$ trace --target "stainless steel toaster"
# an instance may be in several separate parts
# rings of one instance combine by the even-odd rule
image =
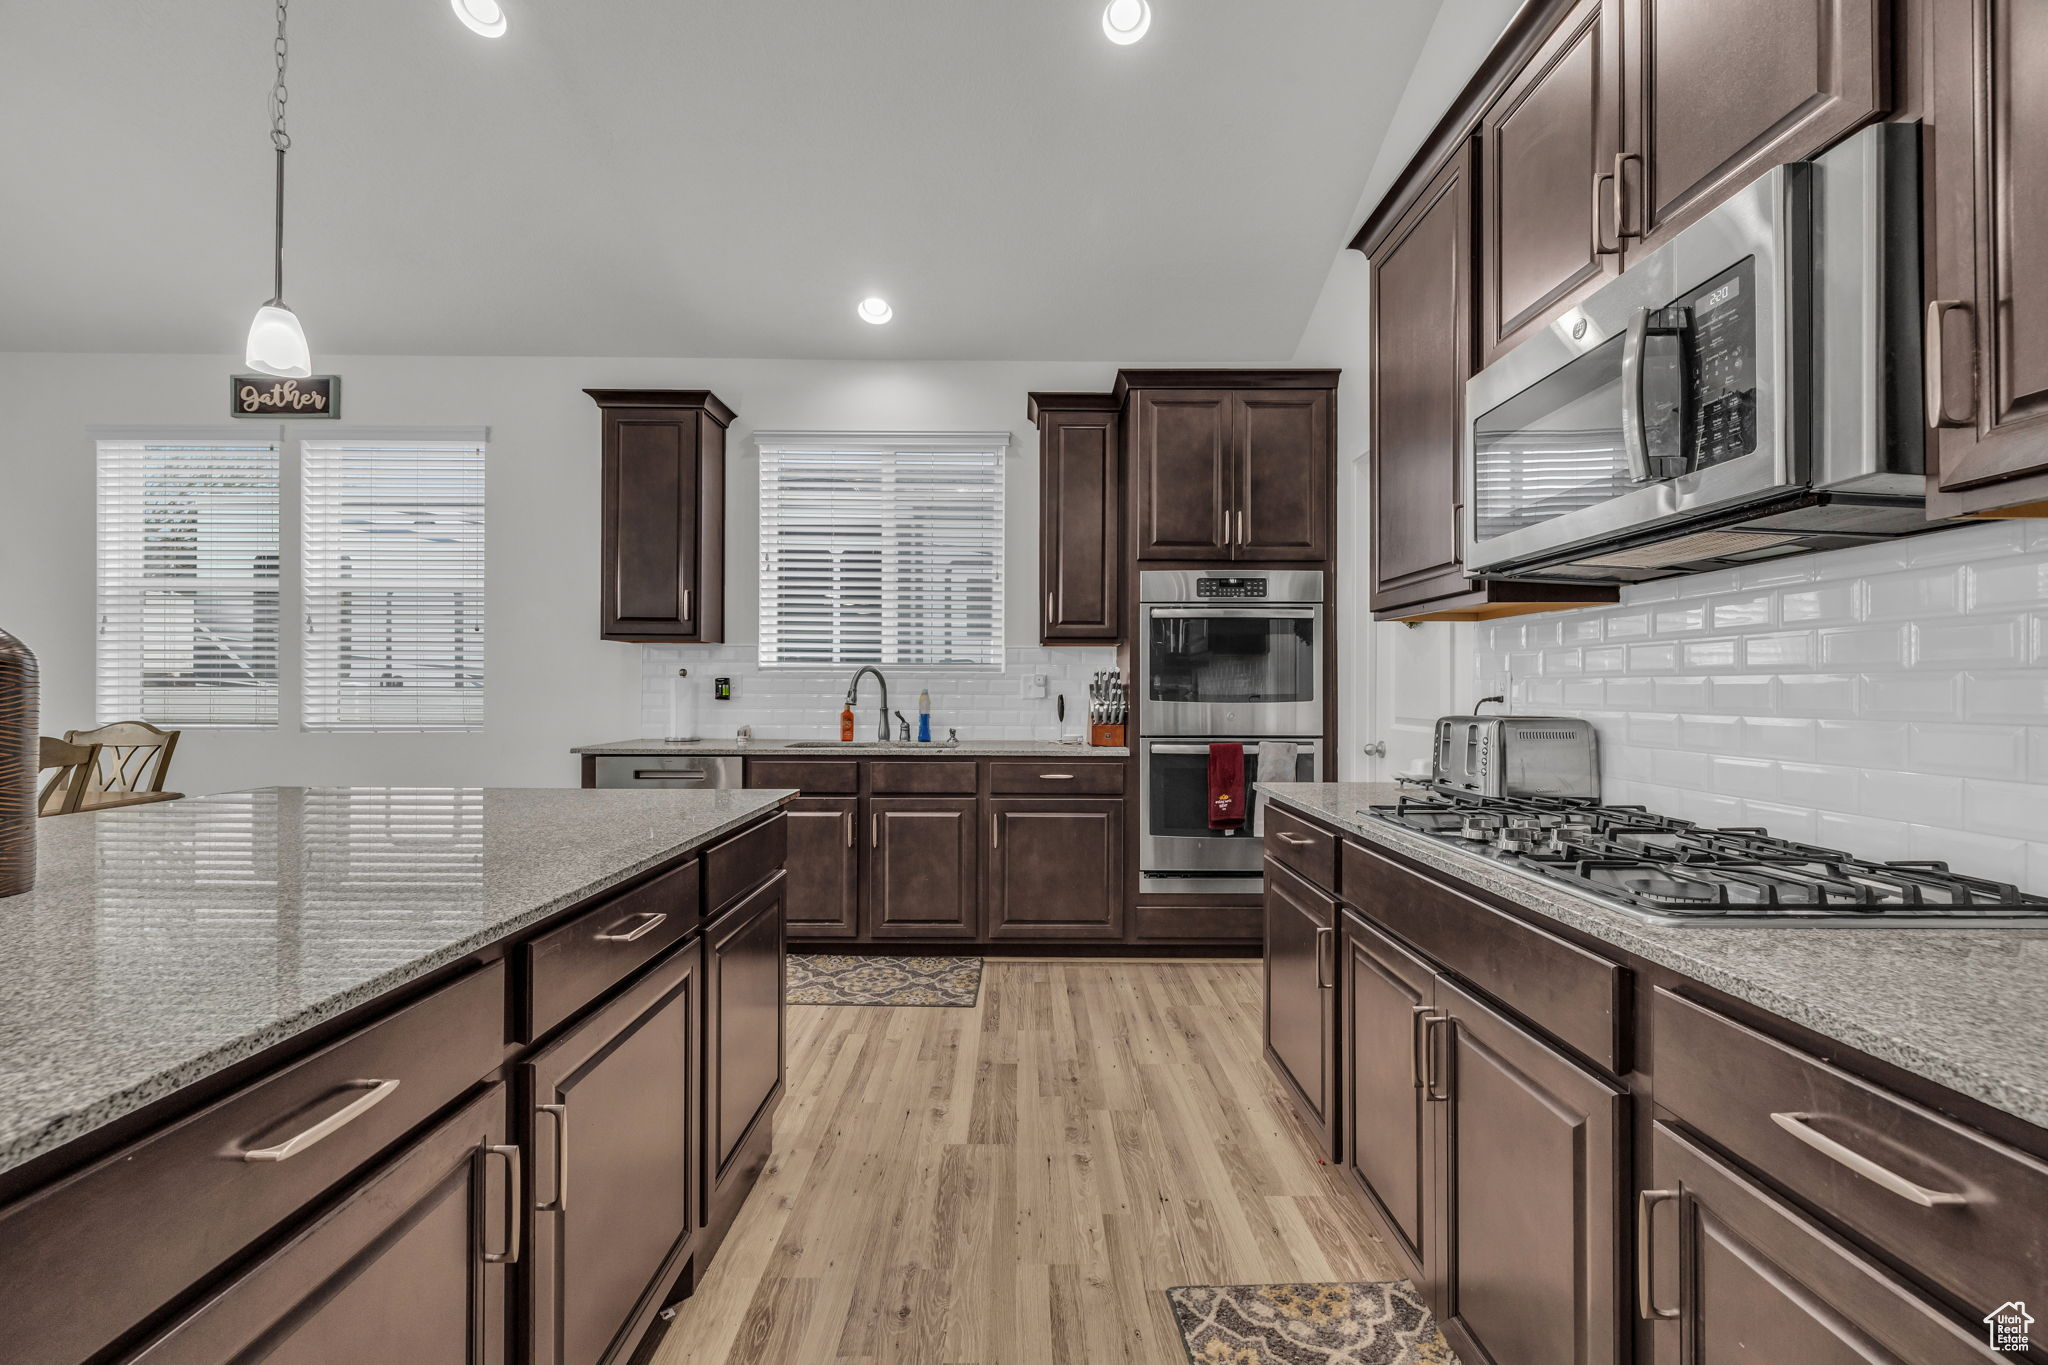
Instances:
[[[1451,716],[1437,720],[1431,781],[1444,789],[1489,797],[1574,797],[1598,799],[1600,794],[1597,736],[1592,724],[1579,718],[1535,716]]]

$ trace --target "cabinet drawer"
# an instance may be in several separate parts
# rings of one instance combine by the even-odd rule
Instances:
[[[853,795],[859,792],[859,764],[850,760],[811,761],[752,759],[747,763],[747,785],[752,788],[794,788],[808,795]]]
[[[138,1324],[357,1171],[496,1067],[505,1055],[506,972],[494,962],[44,1189],[0,1212],[0,1285],[5,1287],[7,1359],[27,1365],[75,1365]]]
[[[1664,1108],[1783,1187],[1896,1257],[1983,1314],[2026,1288],[2048,1285],[2048,1165],[1921,1106],[1659,987],[1652,998],[1654,1099]]]
[[[779,813],[711,847],[705,855],[705,899],[708,915],[717,915],[783,867],[787,862],[788,838],[786,817]]]
[[[1393,863],[1350,839],[1343,845],[1343,883],[1347,900],[1366,916],[1609,1071],[1620,1075],[1628,1068],[1620,1041],[1626,969],[1467,895]]]
[[[1123,765],[1119,763],[1075,762],[1048,759],[1034,762],[997,762],[990,765],[992,795],[1034,794],[1057,795],[1121,795],[1125,789]]]
[[[574,1015],[605,991],[694,931],[700,924],[699,860],[692,859],[675,869],[609,899],[528,943],[524,949],[527,1001],[522,1039],[530,1042]]]
[[[913,760],[909,761],[877,761],[870,764],[870,791],[876,794],[942,795],[974,795],[978,792],[977,766],[972,760]]]
[[[1338,841],[1335,835],[1294,815],[1276,804],[1265,804],[1265,828],[1264,845],[1266,855],[1294,869],[1325,890],[1339,891]]]

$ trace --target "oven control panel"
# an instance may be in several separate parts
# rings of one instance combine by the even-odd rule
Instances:
[[[1203,577],[1196,582],[1196,594],[1198,599],[1263,599],[1267,596],[1268,582],[1263,578],[1227,577]]]

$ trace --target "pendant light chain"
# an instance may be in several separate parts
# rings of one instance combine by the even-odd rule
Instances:
[[[270,98],[272,124],[270,137],[275,150],[276,167],[275,182],[275,235],[273,304],[283,307],[284,163],[291,141],[286,124],[288,101],[286,74],[288,56],[287,19],[288,0],[276,0],[277,34],[274,43],[276,77]]]

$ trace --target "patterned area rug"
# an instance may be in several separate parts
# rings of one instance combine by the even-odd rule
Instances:
[[[1426,1307],[1407,1280],[1371,1283],[1180,1287],[1166,1290],[1192,1365],[1459,1365]]]
[[[791,1005],[816,1005],[975,1007],[981,986],[982,960],[977,957],[936,956],[926,957],[862,955],[792,954],[788,959],[786,998]]]

